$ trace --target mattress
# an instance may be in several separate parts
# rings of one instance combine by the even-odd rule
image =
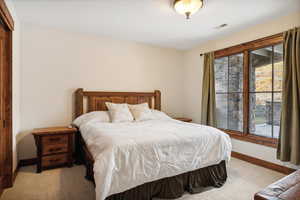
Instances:
[[[232,147],[229,136],[225,133],[215,128],[197,124],[183,122],[169,118],[138,122],[116,123],[106,123],[94,121],[82,124],[79,128],[84,139],[94,159],[94,178],[96,185],[96,200],[103,200],[107,197],[114,194],[120,193],[145,183],[168,177],[174,176],[209,166],[219,164],[222,160],[229,161]]]

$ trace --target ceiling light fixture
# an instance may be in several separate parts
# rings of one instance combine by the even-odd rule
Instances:
[[[186,19],[190,19],[190,16],[197,12],[199,9],[203,7],[203,0],[175,0],[174,3],[174,8],[177,13],[181,14],[186,16]]]

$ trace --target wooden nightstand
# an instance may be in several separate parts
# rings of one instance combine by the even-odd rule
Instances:
[[[174,119],[185,122],[192,122],[192,119],[183,117],[178,117],[174,118]]]
[[[40,173],[43,169],[47,169],[52,168],[64,166],[73,167],[73,140],[74,134],[77,130],[76,128],[60,127],[53,127],[51,128],[34,129],[33,133],[37,149],[37,155],[38,159],[37,164],[37,173]]]

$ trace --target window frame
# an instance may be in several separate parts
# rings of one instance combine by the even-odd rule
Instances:
[[[283,33],[278,34],[256,40],[238,45],[216,51],[215,51],[214,55],[214,59],[216,59],[233,55],[243,53],[243,93],[242,91],[243,97],[243,132],[235,131],[234,130],[220,129],[230,135],[230,137],[240,140],[254,143],[271,147],[276,148],[278,143],[278,139],[274,138],[270,138],[256,135],[250,133],[249,128],[249,107],[250,101],[249,103],[250,87],[249,83],[250,69],[250,52],[259,49],[270,46],[274,46],[283,43]]]

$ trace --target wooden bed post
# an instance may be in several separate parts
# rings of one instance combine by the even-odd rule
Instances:
[[[75,118],[76,118],[83,114],[83,88],[78,88],[75,92]]]
[[[82,88],[78,88],[75,92],[75,115],[74,119],[78,117],[83,114],[83,90]],[[81,141],[79,129],[78,131],[75,135],[75,163],[78,164],[82,164],[84,159],[83,157]]]
[[[155,90],[154,92],[155,96],[154,99],[155,103],[155,107],[153,107],[157,110],[161,110],[161,92],[159,90]]]

